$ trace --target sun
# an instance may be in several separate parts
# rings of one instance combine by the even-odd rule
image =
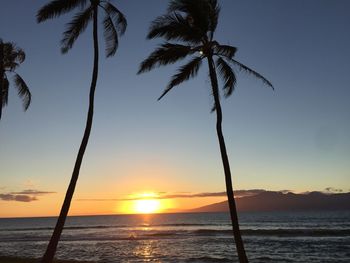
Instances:
[[[121,211],[126,214],[148,214],[161,213],[166,212],[173,209],[174,205],[172,200],[165,199],[158,193],[149,191],[149,192],[130,194],[128,198],[119,207],[120,210],[117,212]]]
[[[146,214],[154,213],[159,211],[161,206],[160,201],[156,199],[142,199],[140,200],[136,200],[135,203],[135,207],[134,205],[135,212],[139,213]]]

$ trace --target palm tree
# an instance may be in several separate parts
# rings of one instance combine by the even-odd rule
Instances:
[[[106,50],[106,56],[109,57],[115,55],[118,45],[118,35],[123,35],[126,29],[127,22],[123,14],[108,0],[53,0],[39,10],[37,14],[37,19],[38,23],[54,18],[80,7],[80,10],[67,25],[67,29],[63,34],[63,38],[61,42],[61,49],[62,53],[67,53],[72,47],[76,40],[87,27],[88,23],[93,20],[93,35],[94,57],[92,78],[90,88],[89,101],[89,105],[85,130],[77,156],[69,186],[67,190],[63,204],[54,231],[42,260],[44,263],[52,262],[64,225],[69,209],[72,198],[79,174],[82,161],[90,135],[92,125],[94,106],[94,97],[98,74],[99,49],[98,46],[98,20],[99,8],[104,12],[103,25]]]
[[[217,76],[217,71],[223,82],[223,86],[224,96],[227,97],[231,95],[235,87],[236,81],[236,75],[233,67],[241,71],[251,74],[264,82],[268,86],[273,87],[271,83],[261,75],[238,61],[234,57],[237,50],[235,47],[221,44],[214,40],[214,33],[217,26],[220,9],[216,0],[172,0],[169,4],[168,9],[166,14],[157,18],[152,22],[147,37],[149,39],[161,37],[166,40],[141,63],[138,74],[152,70],[156,67],[171,64],[190,56],[192,57],[186,64],[179,68],[178,72],[173,76],[164,91],[158,99],[159,100],[174,87],[191,78],[196,76],[203,60],[207,61],[209,69],[209,75],[211,82],[214,105],[212,110],[216,112],[217,119],[216,126],[222,161],[225,175],[226,189],[229,205],[234,237],[238,255],[239,262],[243,263],[248,262],[240,232],[232,184],[230,167],[223,134],[222,129],[222,111],[220,103],[220,99]]]
[[[15,71],[19,66],[25,59],[25,53],[22,49],[17,47],[14,43],[8,42],[4,43],[0,38],[0,121],[2,116],[2,108],[8,105],[8,101],[9,87],[10,85],[7,74],[9,73],[14,75],[13,78],[13,82],[18,91],[18,95],[22,100],[24,110],[27,110],[31,102],[31,94],[29,89],[27,85],[20,75]]]

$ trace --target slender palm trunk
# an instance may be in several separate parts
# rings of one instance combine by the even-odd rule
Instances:
[[[2,116],[3,98],[3,94],[4,76],[4,50],[3,46],[4,46],[2,41],[0,41],[0,121]]]
[[[222,129],[222,113],[219,96],[217,77],[212,56],[208,56],[208,62],[210,77],[211,81],[217,119],[216,127],[218,139],[220,147],[221,156],[223,164],[225,177],[226,189],[228,200],[233,230],[233,233],[237,250],[239,261],[241,263],[248,263],[248,260],[245,251],[240,231],[235,201],[234,197],[230,167],[229,161],[227,153],[223,134]]]
[[[75,188],[79,174],[82,161],[89,138],[91,130],[93,117],[94,103],[94,97],[97,80],[98,72],[98,55],[99,57],[98,48],[97,19],[97,5],[94,9],[93,18],[93,30],[94,52],[94,61],[92,79],[90,89],[89,102],[89,106],[87,118],[86,126],[83,137],[76,160],[70,183],[65,196],[64,202],[62,206],[61,211],[52,236],[49,243],[46,251],[42,259],[41,263],[52,263],[57,247],[66,219]]]

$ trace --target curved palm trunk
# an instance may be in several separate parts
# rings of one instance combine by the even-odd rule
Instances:
[[[91,130],[93,117],[94,103],[94,97],[97,80],[98,72],[98,59],[99,55],[98,50],[97,18],[97,8],[95,6],[93,16],[93,30],[94,52],[94,61],[92,79],[90,89],[89,102],[89,106],[87,118],[86,126],[83,137],[76,160],[70,183],[65,196],[64,202],[62,206],[61,211],[52,236],[49,243],[46,251],[41,261],[43,263],[52,263],[57,247],[66,219],[75,188],[79,174],[82,161],[89,138]]]
[[[4,53],[3,44],[1,40],[0,43],[0,121],[2,116],[3,98],[3,94],[4,76]]]
[[[219,96],[217,77],[212,57],[208,55],[208,63],[213,95],[215,104],[215,108],[217,116],[217,120],[216,127],[220,148],[221,156],[223,164],[225,176],[226,189],[228,200],[233,230],[233,233],[237,250],[239,261],[241,263],[248,263],[248,260],[245,251],[240,231],[236,207],[232,185],[231,172],[223,134],[222,129],[222,113]]]

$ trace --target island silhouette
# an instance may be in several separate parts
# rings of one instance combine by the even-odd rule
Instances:
[[[350,193],[325,193],[316,191],[298,194],[290,192],[264,191],[255,195],[236,198],[237,210],[240,211],[276,211],[321,210],[350,210]],[[190,212],[225,212],[229,211],[227,200],[222,202],[216,203],[190,210]]]

